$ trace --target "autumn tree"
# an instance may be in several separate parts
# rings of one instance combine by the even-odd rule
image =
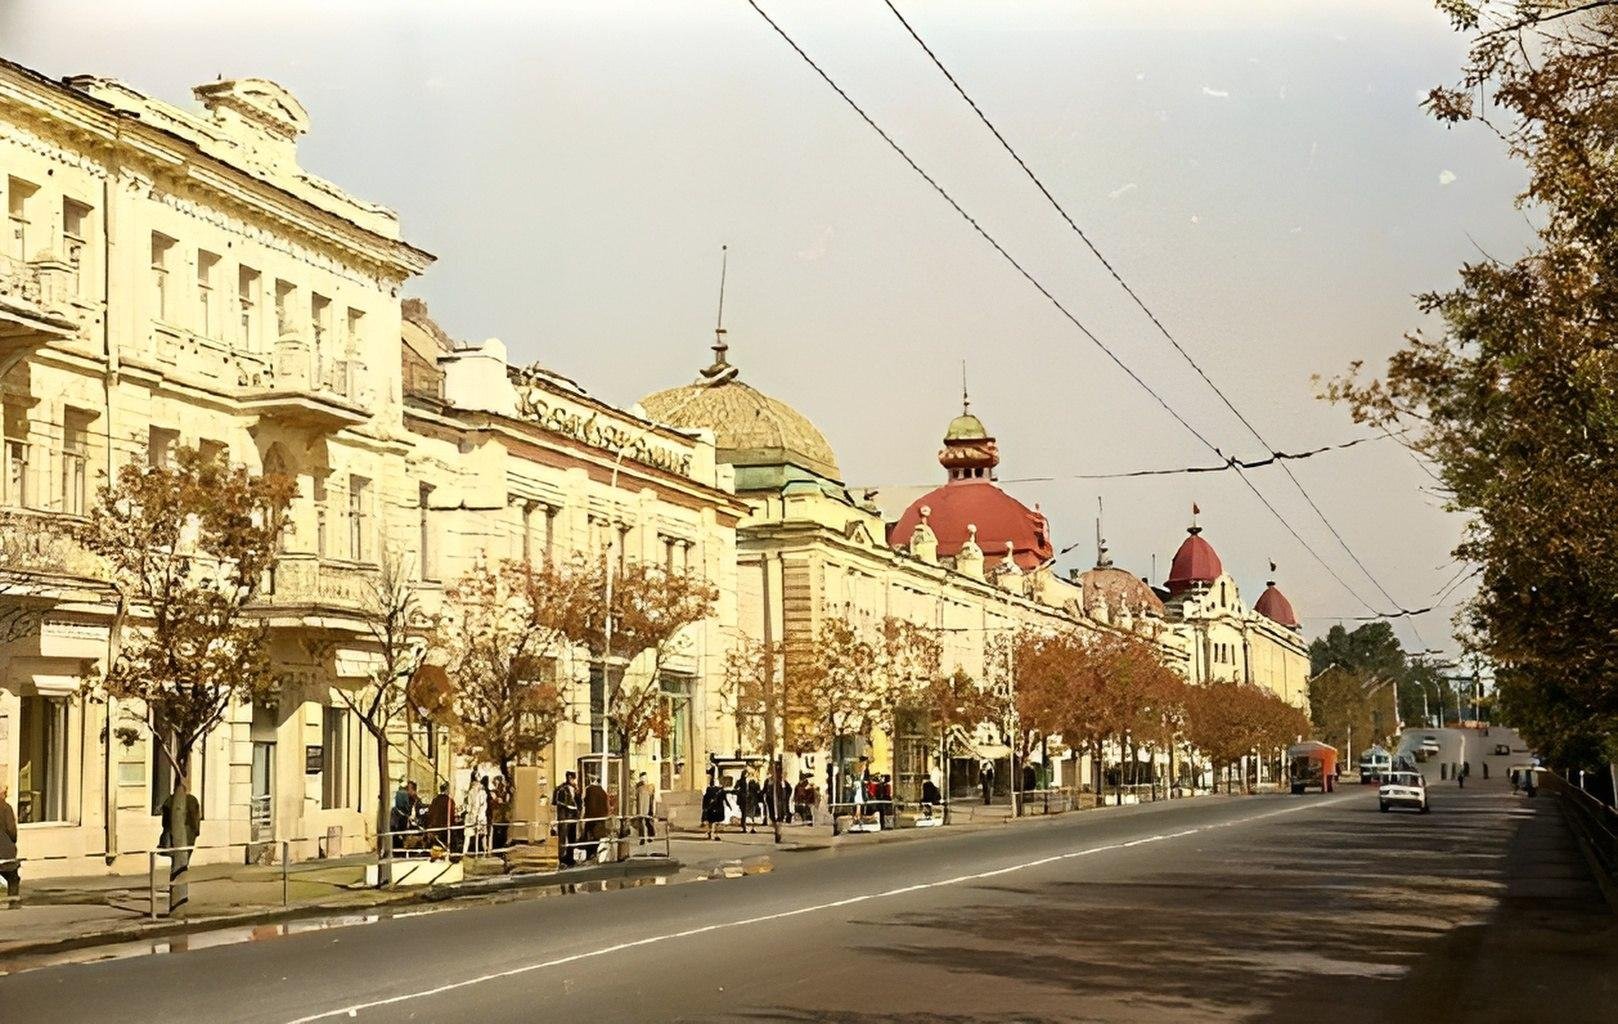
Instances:
[[[591,581],[550,561],[539,564],[507,560],[493,566],[480,564],[446,591],[448,607],[436,630],[435,645],[445,653],[452,689],[445,709],[464,752],[475,761],[495,764],[508,779],[514,764],[535,762],[552,741],[567,709],[559,687],[575,635],[583,629],[581,622],[593,609],[592,599],[584,591]]]
[[[958,666],[949,674],[934,674],[921,689],[919,700],[939,738],[940,758],[943,770],[943,793],[946,803],[946,818],[950,791],[950,766],[954,731],[959,728],[973,728],[985,721],[1000,722],[1004,716],[1004,702],[992,687],[984,685]]]
[[[143,725],[180,784],[188,784],[194,749],[241,702],[267,698],[275,689],[265,623],[252,606],[277,557],[294,484],[284,476],[260,476],[215,454],[180,445],[164,465],[128,462],[98,495],[78,540],[100,560],[116,597],[114,648],[103,686],[111,696],[140,702]]]
[[[767,644],[742,636],[727,653],[721,698],[736,721],[738,738],[744,745],[759,748],[764,744],[767,732],[766,717],[772,715],[779,721],[784,717],[784,693],[780,684],[783,647],[780,643]]]
[[[610,568],[605,558],[572,564],[566,571],[585,599],[584,614],[570,619],[570,638],[605,668],[605,724],[624,753],[653,736],[665,736],[669,725],[660,683],[667,658],[687,637],[686,630],[710,616],[719,595],[716,586],[692,572],[675,570],[650,562],[631,559]],[[619,776],[619,808],[628,808],[629,779],[626,771]],[[636,661],[642,665],[632,676],[626,670]],[[609,604],[607,582],[610,571],[612,584]]]
[[[1618,632],[1604,626],[1618,619],[1618,532],[1611,523],[1618,496],[1618,352],[1613,343],[1618,297],[1618,162],[1610,158],[1618,119],[1618,4],[1575,0],[1439,0],[1438,6],[1471,44],[1459,82],[1431,91],[1425,106],[1440,122],[1488,130],[1529,172],[1519,205],[1531,211],[1537,237],[1526,253],[1508,260],[1484,256],[1461,267],[1458,287],[1421,295],[1418,308],[1438,323],[1436,332],[1412,331],[1377,378],[1363,379],[1358,364],[1324,389],[1326,398],[1346,403],[1356,420],[1397,434],[1427,463],[1447,497],[1447,507],[1468,517],[1456,558],[1476,571],[1477,590],[1458,616],[1468,644],[1495,664],[1502,700],[1532,745],[1567,765],[1618,760]]]
[[[412,674],[422,662],[433,626],[423,609],[416,588],[399,553],[385,548],[381,554],[378,571],[366,581],[360,613],[377,657],[370,675],[361,686],[337,686],[334,691],[341,702],[353,713],[374,740],[377,763],[377,833],[379,850],[385,854],[392,848],[385,835],[389,828],[390,798],[390,756],[393,726],[403,718],[411,700],[407,688]]]

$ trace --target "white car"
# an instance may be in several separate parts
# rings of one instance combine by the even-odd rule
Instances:
[[[1441,748],[1438,739],[1434,736],[1428,735],[1423,737],[1420,744],[1420,750],[1424,753],[1430,755],[1436,754],[1440,752]]]
[[[1429,806],[1424,776],[1414,772],[1394,772],[1385,776],[1379,790],[1379,808],[1384,813],[1394,806],[1413,807],[1423,813],[1429,812]]]

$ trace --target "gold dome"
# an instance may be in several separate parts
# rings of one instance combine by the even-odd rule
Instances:
[[[840,482],[840,471],[831,445],[809,419],[790,406],[734,379],[715,386],[686,385],[658,392],[640,400],[647,416],[657,422],[685,429],[704,428],[713,430],[721,461],[742,466],[798,465],[828,479]]]

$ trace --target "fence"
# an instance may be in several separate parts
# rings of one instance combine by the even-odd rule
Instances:
[[[1558,795],[1570,824],[1581,837],[1607,877],[1604,890],[1611,891],[1612,886],[1618,885],[1618,812],[1587,792],[1552,771],[1539,771],[1538,774],[1544,786]]]

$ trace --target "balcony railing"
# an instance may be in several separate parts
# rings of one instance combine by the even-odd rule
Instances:
[[[372,566],[326,560],[310,554],[288,553],[279,558],[266,585],[258,594],[259,602],[273,608],[313,608],[350,614],[361,613],[374,605],[378,570]]]
[[[303,425],[331,429],[360,424],[368,418],[360,383],[364,378],[364,364],[352,359],[333,357],[301,336],[287,335],[278,339],[271,369],[265,379],[246,385],[242,403],[264,415]]]
[[[78,332],[79,324],[71,303],[75,268],[69,263],[54,258],[26,261],[9,256],[0,256],[0,351],[23,345],[37,345],[53,339],[74,337]]]

